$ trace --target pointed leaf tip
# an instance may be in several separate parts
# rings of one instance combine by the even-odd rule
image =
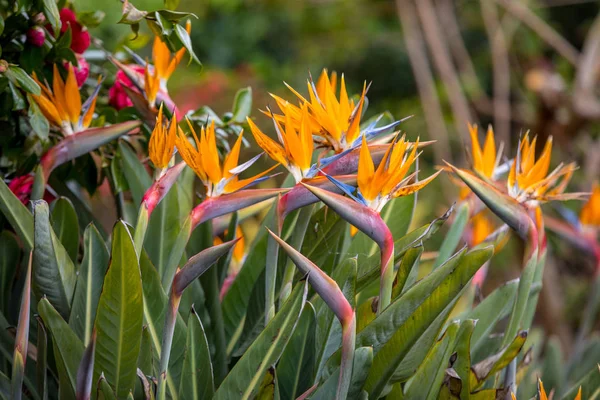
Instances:
[[[497,189],[488,183],[475,176],[467,171],[457,168],[446,162],[446,163],[452,170],[477,196],[484,204],[509,226],[516,231],[519,236],[526,239],[533,225],[533,222],[527,212],[526,208],[515,200]]]

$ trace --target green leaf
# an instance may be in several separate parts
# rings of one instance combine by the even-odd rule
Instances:
[[[527,331],[520,331],[517,335],[509,344],[498,353],[483,360],[472,366],[470,378],[470,388],[473,390],[480,388],[488,378],[508,365],[519,353],[527,338]]]
[[[454,350],[456,353],[457,357],[453,367],[460,378],[462,385],[460,393],[460,400],[469,400],[471,389],[469,384],[470,380],[471,362],[471,340],[477,321],[475,320],[469,319],[464,321],[463,321],[458,332]]]
[[[279,389],[281,396],[285,399],[294,399],[298,397],[303,393],[311,386],[314,376],[315,346],[314,348],[316,321],[315,310],[311,304],[307,303],[301,315],[296,328],[293,333],[291,338],[282,355],[277,367]]]
[[[55,34],[59,31],[61,27],[61,23],[59,11],[56,2],[53,0],[43,0],[43,12],[46,18],[52,27]]]
[[[117,400],[117,398],[113,390],[105,377],[103,373],[102,373],[99,379],[98,384],[98,388],[97,399],[100,400]]]
[[[84,253],[77,279],[77,284],[75,290],[69,324],[86,347],[88,345],[91,335],[104,280],[110,259],[108,250],[101,235],[94,225],[90,223],[84,232],[83,241]]]
[[[460,241],[463,235],[464,230],[468,221],[470,211],[469,202],[462,202],[455,213],[454,220],[444,238],[439,250],[438,256],[437,256],[433,265],[434,269],[438,267],[452,255]]]
[[[14,235],[11,232],[5,231],[0,232],[0,312],[6,312],[13,282],[18,264],[19,264],[20,249]]]
[[[275,369],[274,367],[270,367],[265,374],[264,378],[259,388],[258,392],[256,396],[256,400],[274,400],[279,399],[279,394],[278,389],[279,387]]]
[[[575,398],[580,387],[582,391],[582,399],[597,399],[600,394],[600,367],[597,365],[591,369],[588,374],[587,374],[572,387],[566,394],[561,397],[561,400],[571,400]]]
[[[186,218],[191,210],[191,203],[185,205],[182,198],[180,198],[179,183],[176,183],[167,194],[151,214],[144,242],[144,247],[157,270],[162,277],[168,263],[171,251],[175,244],[183,222],[181,215],[184,214]]]
[[[240,124],[245,122],[247,117],[250,115],[252,108],[252,87],[249,87],[238,90],[235,96],[233,106],[232,112],[233,112],[232,120]]]
[[[452,208],[442,216],[435,219],[430,223],[414,230],[402,237],[396,240],[394,244],[395,263],[411,248],[420,242],[424,242],[430,238],[435,233],[436,233],[448,218],[452,211]],[[380,258],[379,254],[373,254],[359,263],[359,267],[357,285],[357,290],[360,291],[380,276]]]
[[[133,151],[131,149],[124,141],[119,141],[118,146],[121,158],[123,174],[124,173],[130,188],[134,203],[137,205],[141,204],[142,199],[146,191],[152,184],[152,180],[144,166]]]
[[[24,242],[25,250],[27,251],[33,249],[34,239],[34,224],[33,217],[29,211],[13,193],[2,179],[0,179],[0,210],[4,215],[19,237]]]
[[[335,254],[340,239],[344,236],[347,229],[347,223],[336,213],[329,211],[327,207],[323,207],[314,213],[310,220],[306,234],[300,252],[321,268],[325,273],[330,273],[335,265],[327,260],[332,261],[331,257],[333,252]]]
[[[512,308],[516,294],[519,280],[515,279],[504,284],[496,289],[489,295],[470,312],[468,314],[468,319],[479,320],[473,332],[471,340],[471,354],[474,354],[480,347],[491,332],[498,321],[506,316]]]
[[[47,376],[48,372],[47,355],[47,350],[48,342],[46,329],[39,315],[37,318],[37,348],[36,371],[37,389],[42,399],[48,399],[48,380]]]
[[[186,350],[179,389],[179,397],[182,399],[211,399],[214,392],[214,387],[213,374],[209,348],[204,329],[200,320],[193,307],[189,315],[186,345]]]
[[[297,285],[290,297],[275,316],[226,377],[215,394],[214,399],[249,399],[256,395],[265,374],[269,367],[277,362],[289,340],[306,301],[307,289],[307,282]]]
[[[33,252],[33,290],[39,300],[46,296],[50,302],[59,312],[66,319],[70,313],[70,307],[77,278],[74,265],[63,246],[50,226],[48,205],[44,200],[32,202],[34,211],[35,237],[35,246]]]
[[[177,37],[183,46],[187,51],[190,57],[190,63],[192,60],[199,65],[203,65],[202,64],[194,52],[191,40],[189,35],[183,26],[179,25],[180,24],[175,24],[175,33]]]
[[[469,281],[482,264],[488,260],[493,254],[493,248],[489,247],[484,249],[474,250],[468,253],[460,252],[439,268],[435,270],[397,299],[370,324],[357,335],[357,346],[373,345],[375,354],[373,365],[366,383],[365,388],[371,396],[377,396],[382,393],[387,383],[410,348],[445,309],[458,298]]]
[[[75,210],[69,199],[64,197],[61,197],[53,202],[51,214],[52,222],[52,227],[58,238],[64,247],[73,262],[76,263],[78,259],[79,239],[79,231],[78,218]]]
[[[459,324],[456,322],[450,325],[441,339],[432,348],[424,361],[416,372],[413,378],[406,385],[404,391],[404,396],[409,399],[425,399],[430,400],[437,399],[438,395],[444,376],[444,372],[448,364],[453,347],[454,340],[458,330]]]
[[[154,352],[155,361],[158,363],[158,359],[161,353],[162,343],[162,335],[168,303],[168,299],[161,285],[161,282],[156,269],[152,264],[147,254],[143,251],[140,258],[140,266],[142,278],[143,304],[144,323],[148,330]],[[178,384],[183,366],[183,361],[185,353],[186,331],[186,325],[180,316],[178,316],[173,337],[173,342],[167,375],[167,387],[172,398],[176,398],[178,394]]]
[[[418,267],[420,262],[420,258],[424,250],[424,246],[422,243],[409,249],[402,258],[396,276],[393,288],[392,299],[394,299],[409,288],[412,284],[410,277],[418,275]]]
[[[561,345],[560,341],[557,337],[553,336],[548,340],[544,353],[544,357],[541,376],[545,388],[548,392],[553,391],[560,394],[563,388],[565,373],[565,368],[563,364],[563,355],[561,351]]]
[[[47,299],[43,298],[38,304],[38,312],[42,319],[46,328],[51,333],[55,359],[59,373],[59,383],[61,398],[75,398],[76,382],[77,373],[80,361],[83,355],[84,347],[80,340]]]
[[[138,354],[140,349],[143,317],[143,300],[141,276],[139,265],[132,239],[124,223],[120,221],[114,227],[112,238],[111,261],[105,277],[96,315],[95,326],[97,333],[97,344],[94,369],[97,378],[102,372],[118,397],[125,397],[135,384]]]
[[[41,90],[38,84],[22,69],[14,65],[10,65],[8,69],[5,73],[5,75],[11,82],[27,92],[34,95],[40,95]]]
[[[230,340],[237,340],[237,336],[243,327],[243,321],[255,283],[261,274],[265,267],[264,260],[265,260],[267,244],[267,234],[266,230],[261,230],[257,235],[242,267],[223,299],[222,306],[226,337]]]
[[[30,314],[31,288],[31,279],[32,257],[30,252],[26,275],[22,293],[18,322],[15,339],[15,343],[13,355],[13,365],[11,377],[12,383],[11,398],[16,399],[21,399],[22,395],[22,389],[25,371],[25,365],[28,355],[29,336]]]

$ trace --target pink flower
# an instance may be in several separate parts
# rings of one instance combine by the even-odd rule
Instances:
[[[133,105],[124,87],[131,89],[136,90],[135,86],[123,71],[119,70],[116,74],[116,78],[114,84],[109,90],[108,94],[109,98],[109,104],[116,109],[119,110]],[[138,73],[143,74],[144,72],[144,68],[137,65],[131,65],[130,67]]]
[[[44,44],[45,39],[45,35],[44,31],[41,27],[37,26],[36,26],[29,29],[26,34],[27,40],[31,44],[36,47],[42,47]]]
[[[71,31],[72,39],[70,48],[76,53],[80,54],[84,52],[90,45],[91,38],[89,33],[86,28],[77,21],[75,13],[71,10],[67,8],[60,9],[61,29],[61,34],[65,33],[69,26],[71,27]]]
[[[89,65],[83,56],[78,54],[76,55],[78,66],[74,67],[74,71],[78,86],[81,88],[85,82],[89,75]],[[65,68],[68,69],[68,63],[65,63]]]
[[[22,203],[26,205],[29,201],[34,181],[34,176],[31,174],[26,174],[12,179],[8,185],[9,188]]]

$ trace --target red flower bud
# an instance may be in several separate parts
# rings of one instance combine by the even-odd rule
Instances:
[[[33,46],[37,47],[41,47],[44,45],[45,37],[45,33],[44,31],[41,27],[37,26],[29,29],[26,34],[27,40],[27,42],[32,44]]]
[[[109,98],[109,104],[116,109],[120,110],[124,108],[133,106],[131,101],[124,88],[125,87],[136,90],[136,87],[122,70],[118,70],[116,74],[116,78],[113,86],[109,90],[108,94]],[[134,65],[129,66],[140,74],[144,74],[144,68],[140,66]]]
[[[69,26],[71,27],[71,32],[72,38],[70,47],[75,53],[80,54],[84,52],[89,47],[91,40],[90,34],[84,26],[77,22],[75,13],[71,10],[67,8],[60,9],[61,29],[61,34],[65,33]]]
[[[31,173],[26,175],[20,176],[12,179],[8,185],[9,188],[22,203],[26,205],[29,200],[34,181],[34,177]]]

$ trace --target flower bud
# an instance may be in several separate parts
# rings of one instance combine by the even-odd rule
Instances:
[[[38,47],[42,47],[44,44],[45,38],[45,34],[44,30],[40,27],[36,26],[29,29],[26,34],[27,40],[27,42],[32,44],[33,46]]]

